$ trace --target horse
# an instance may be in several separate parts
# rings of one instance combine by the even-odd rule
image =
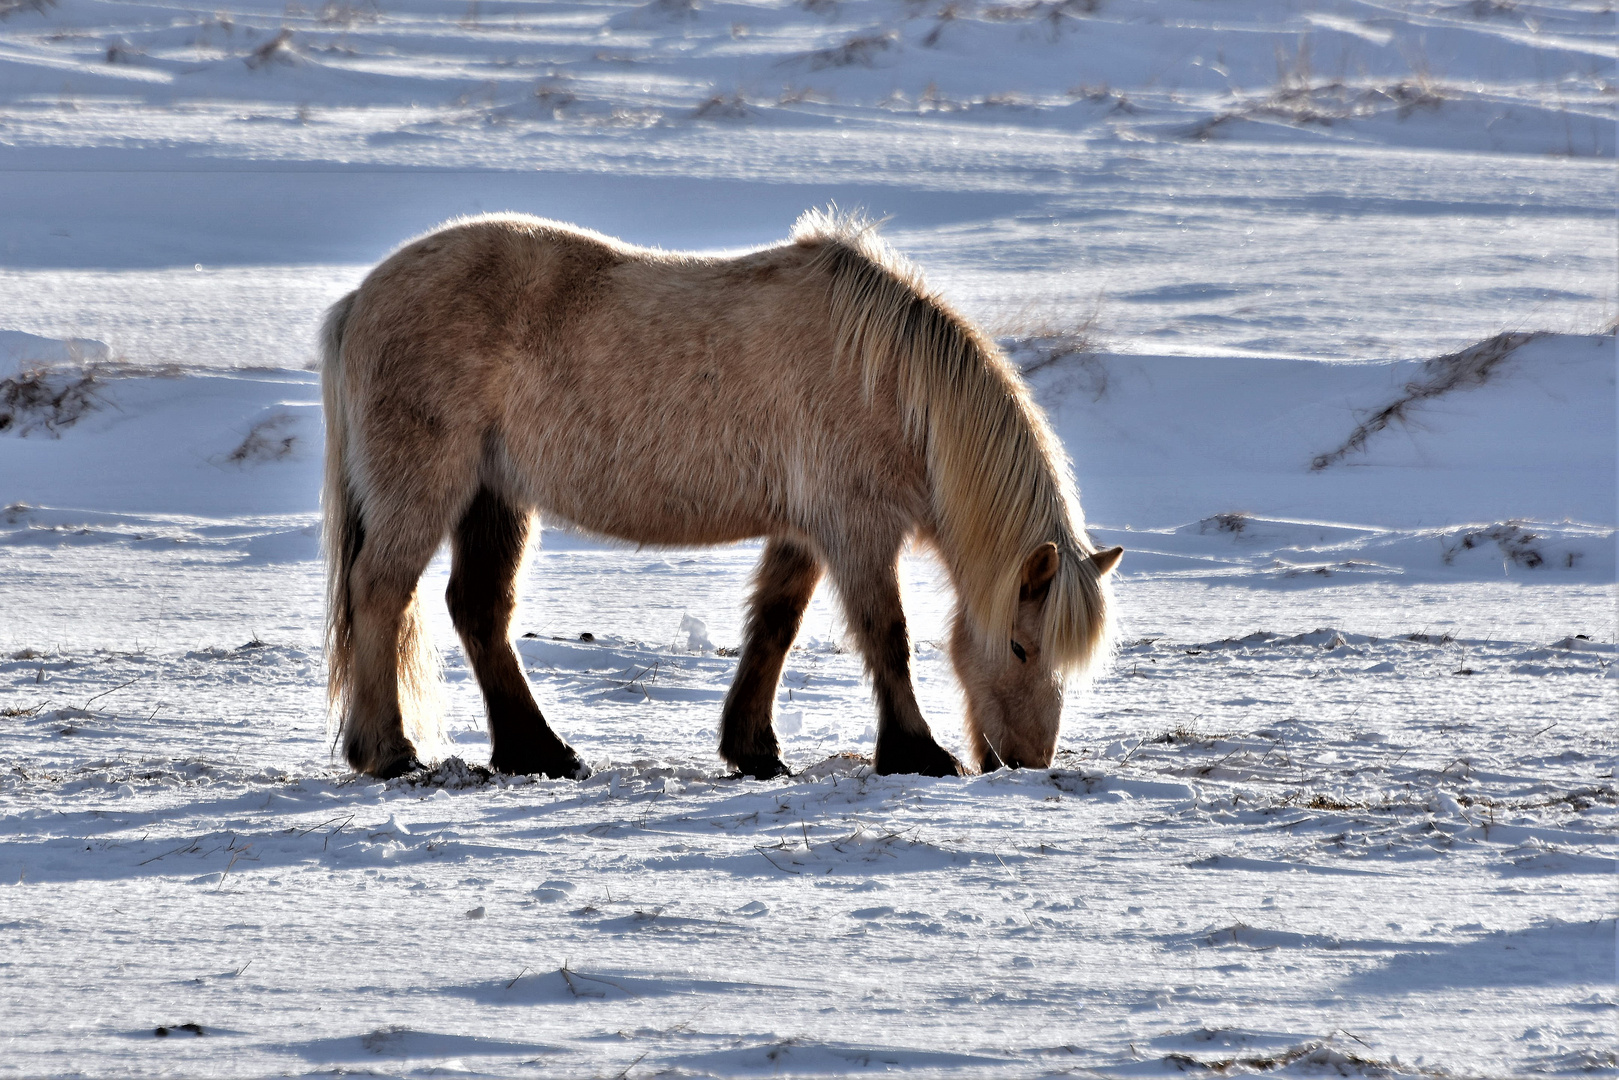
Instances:
[[[1109,648],[1111,572],[1123,549],[1098,550],[1088,538],[1069,461],[1022,378],[989,337],[951,306],[861,218],[831,210],[806,212],[783,243],[731,256],[662,252],[537,216],[498,214],[456,219],[399,247],[327,313],[322,332],[322,396],[327,435],[322,499],[327,580],[328,701],[349,766],[384,779],[423,767],[417,750],[438,740],[437,659],[423,626],[417,581],[447,536],[452,554],[446,604],[485,701],[494,771],[582,778],[590,771],[539,710],[509,638],[517,588],[537,513],[600,537],[651,546],[719,545],[763,537],[736,674],[720,710],[719,753],[741,775],[767,779],[789,773],[773,728],[773,706],[784,661],[818,581],[829,574],[872,685],[879,721],[873,759],[876,773],[967,774],[967,766],[937,742],[915,699],[896,564],[908,542],[935,549],[957,594],[948,651],[964,693],[966,746],[976,769],[1049,765],[1055,751],[1066,678],[1086,674]]]

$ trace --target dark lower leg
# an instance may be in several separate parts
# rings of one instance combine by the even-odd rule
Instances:
[[[873,759],[874,767],[879,774],[917,774],[933,776],[961,775],[964,771],[959,761],[937,743],[916,702],[909,670],[909,642],[904,620],[900,618],[891,622],[882,630],[875,648],[881,655],[880,664],[870,664],[879,719],[878,731]]]
[[[720,727],[720,754],[743,774],[763,779],[788,773],[772,726],[773,704],[785,658],[799,629],[803,615],[822,572],[812,552],[790,541],[775,538],[768,542],[755,576],[755,584],[738,670],[725,700]]]
[[[453,620],[484,697],[492,747],[491,766],[498,771],[512,773],[540,773],[554,777],[576,778],[585,770],[576,753],[552,731],[535,702],[509,637],[511,616],[515,608],[517,580],[531,520],[483,488],[463,516],[452,537],[452,572],[446,596]]]
[[[936,776],[963,774],[961,763],[937,743],[916,702],[909,666],[910,646],[894,568],[891,564],[881,573],[873,573],[842,587],[849,625],[860,645],[873,686],[879,720],[873,766],[880,774],[909,773]]]

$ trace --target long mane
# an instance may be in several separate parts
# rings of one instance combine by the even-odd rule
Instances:
[[[868,400],[890,370],[896,378],[899,411],[909,439],[923,451],[929,478],[937,543],[952,572],[962,607],[986,648],[999,655],[1012,631],[1018,607],[1021,570],[1028,556],[1046,541],[1057,544],[1060,564],[1045,607],[1043,648],[1054,667],[1069,673],[1084,673],[1109,645],[1109,589],[1095,568],[1069,460],[1020,376],[992,340],[927,287],[919,271],[878,237],[873,225],[859,217],[830,211],[808,211],[795,225],[792,236],[799,245],[815,249],[832,280],[831,303],[838,363],[859,362]]]

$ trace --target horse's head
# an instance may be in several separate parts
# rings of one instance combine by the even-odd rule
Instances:
[[[969,749],[981,772],[1000,767],[1043,767],[1050,764],[1055,750],[1063,699],[1064,676],[1043,647],[1046,607],[1059,566],[1059,551],[1054,543],[1044,543],[1026,559],[1021,572],[1018,606],[1010,640],[1003,643],[981,641],[981,634],[958,606],[951,633],[951,657],[966,698],[965,725]],[[1098,578],[1112,571],[1124,551],[1116,546],[1088,556]]]

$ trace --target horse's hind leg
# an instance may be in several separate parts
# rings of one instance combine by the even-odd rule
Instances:
[[[353,649],[351,693],[343,734],[345,758],[357,772],[388,779],[420,767],[416,750],[405,731],[400,694],[400,679],[419,680],[423,673],[407,670],[422,644],[414,639],[422,630],[414,605],[417,583],[438,542],[436,537],[411,546],[401,541],[387,547],[373,541],[363,546],[349,575]]]
[[[803,546],[784,539],[770,539],[757,569],[742,651],[737,673],[725,700],[720,727],[720,754],[743,774],[765,779],[788,773],[772,725],[772,708],[785,657],[798,631],[804,611],[822,574],[821,566],[812,553]]]
[[[451,616],[484,695],[492,746],[491,767],[505,773],[539,773],[558,778],[577,778],[588,772],[574,751],[550,729],[534,699],[509,637],[510,621],[516,605],[516,586],[532,518],[483,487],[463,515],[452,536],[452,571],[446,596]]]
[[[850,633],[856,638],[871,678],[880,721],[873,758],[875,770],[881,774],[962,775],[961,762],[937,743],[916,701],[909,667],[910,645],[901,601],[897,571],[898,544],[890,548],[883,544],[870,551],[832,557],[831,569],[842,600]],[[886,558],[870,558],[876,551],[887,549]]]

